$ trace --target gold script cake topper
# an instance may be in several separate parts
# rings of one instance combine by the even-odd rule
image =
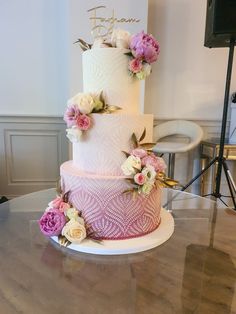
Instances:
[[[113,9],[110,17],[104,17],[100,15],[101,9],[106,9],[106,6],[102,5],[100,6],[94,7],[88,10],[89,13],[91,13],[90,20],[92,23],[92,28],[91,32],[93,37],[96,38],[101,37],[105,38],[111,34],[114,28],[115,23],[139,23],[141,19],[133,18],[127,18],[121,17],[123,18],[117,18],[115,15],[115,10]]]

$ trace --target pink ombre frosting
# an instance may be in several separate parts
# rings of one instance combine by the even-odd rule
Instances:
[[[103,239],[124,239],[142,236],[155,230],[158,226],[160,222],[161,196],[161,189],[155,189],[146,197],[140,195],[135,198],[130,194],[126,194],[122,193],[130,187],[122,176],[107,176],[91,175],[80,172],[74,167],[71,161],[62,164],[61,169],[62,187],[65,192],[70,191],[69,201],[79,210],[81,211],[86,223],[90,226],[90,230],[96,238]]]

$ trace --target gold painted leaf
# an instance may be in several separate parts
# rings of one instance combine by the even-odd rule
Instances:
[[[140,148],[141,147],[145,149],[152,149],[154,145],[155,147],[156,143],[142,143],[144,144],[140,144]]]
[[[105,102],[103,92],[102,90],[101,93],[99,95],[99,99],[104,105],[105,108]]]
[[[167,178],[169,179],[166,179],[164,180],[165,184],[166,184],[172,187],[176,186],[180,183],[178,181],[174,180]]]
[[[121,152],[124,153],[127,158],[131,155],[130,154],[124,151]]]
[[[71,243],[65,236],[59,235],[58,237],[58,241],[60,245],[66,247],[70,245]]]
[[[62,192],[61,184],[61,180],[60,177],[57,181],[56,189],[57,195],[61,195],[63,191]]]
[[[144,128],[144,130],[139,140],[140,143],[145,137],[146,135],[146,128]]]
[[[116,111],[121,110],[121,107],[120,107],[113,105],[107,105],[107,108],[106,111],[107,109],[109,113],[115,112]]]
[[[63,195],[62,199],[63,197],[63,202],[68,203],[69,199],[69,197],[70,191],[68,191]]]
[[[131,137],[131,140],[135,149],[136,148],[138,147],[138,141],[136,136],[134,132]]]
[[[132,178],[125,178],[125,180],[131,183],[134,183],[134,179]]]
[[[122,192],[122,194],[126,194],[134,192],[134,191],[133,187],[132,189],[128,189]]]
[[[83,40],[82,39],[78,39],[75,43],[79,43],[80,46],[83,51],[85,51],[91,49],[92,45],[87,43]]]

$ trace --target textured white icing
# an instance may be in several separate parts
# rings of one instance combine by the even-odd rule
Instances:
[[[99,92],[103,91],[106,101],[110,105],[116,105],[121,107],[126,113],[140,113],[140,94],[141,88],[140,81],[136,78],[134,78],[129,75],[128,68],[129,57],[123,53],[128,51],[127,49],[115,48],[95,48],[84,52],[82,57],[83,63],[83,86],[84,92]]]
[[[80,171],[102,175],[122,175],[121,165],[125,159],[125,155],[121,151],[125,151],[129,152],[132,148],[132,144],[130,140],[132,133],[135,133],[138,138],[140,137],[145,127],[146,129],[146,136],[144,142],[152,142],[153,128],[153,116],[149,114],[142,115],[138,114],[92,114],[93,122],[92,128],[83,134],[80,142],[73,143],[73,163]]]

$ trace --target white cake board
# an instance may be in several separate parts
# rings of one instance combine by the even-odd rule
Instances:
[[[102,255],[119,255],[135,253],[145,251],[151,249],[160,245],[165,242],[170,238],[174,231],[174,220],[171,214],[162,208],[161,211],[161,221],[160,225],[156,230],[151,233],[144,236],[130,239],[122,240],[104,240],[100,243],[87,239],[83,240],[81,244],[71,244],[66,248],[80,252],[87,253]],[[51,237],[51,239],[58,243],[58,237]]]

